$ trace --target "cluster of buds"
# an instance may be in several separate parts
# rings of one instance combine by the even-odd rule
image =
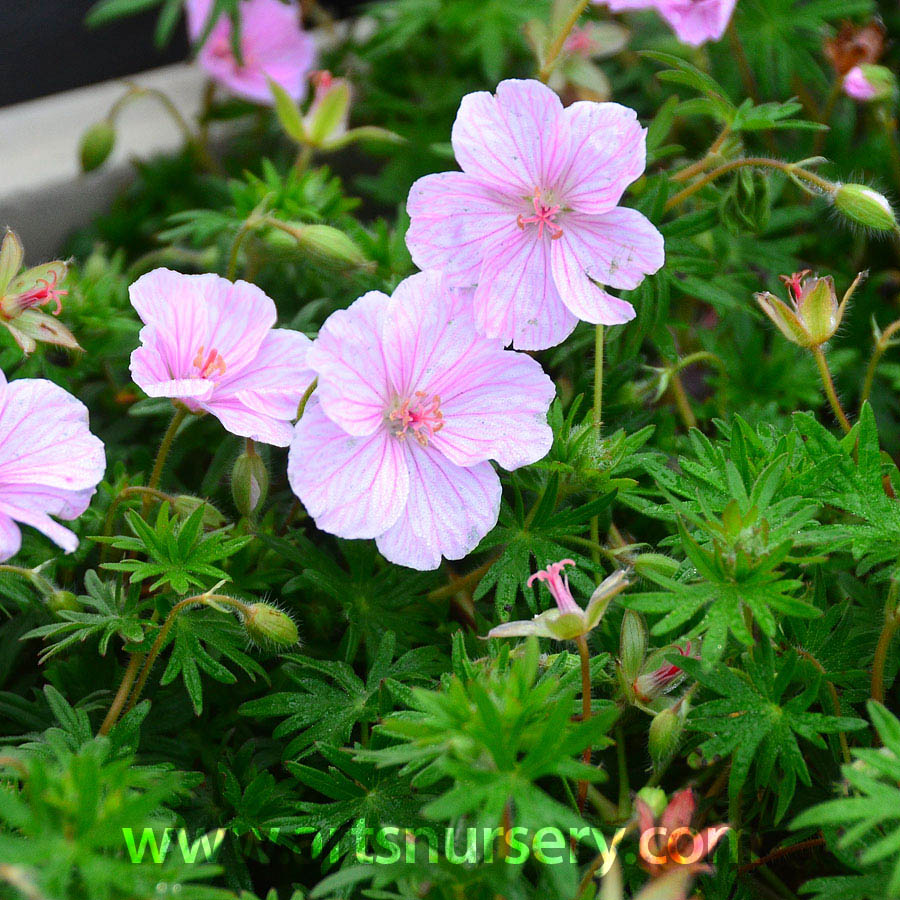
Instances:
[[[73,349],[81,349],[73,334],[55,319],[62,309],[61,298],[68,293],[58,287],[67,275],[67,264],[62,261],[55,261],[28,269],[20,274],[24,258],[24,250],[21,242],[14,232],[8,229],[0,247],[0,320],[26,354],[33,352],[39,341]],[[48,315],[39,308],[53,303],[53,316]]]
[[[819,277],[811,276],[809,269],[781,278],[787,288],[790,306],[769,292],[756,293],[755,297],[761,308],[788,340],[802,347],[810,349],[820,347],[831,339],[839,327],[847,304],[857,287],[866,276],[865,272],[859,273],[843,296],[839,304],[832,276]]]

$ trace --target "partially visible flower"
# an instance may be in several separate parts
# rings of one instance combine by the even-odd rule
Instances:
[[[641,176],[645,167],[645,134],[632,109],[613,103],[576,102],[565,109],[554,92],[536,80],[506,80],[499,84],[495,95],[481,91],[463,97],[452,132],[454,154],[463,171],[427,175],[413,184],[406,207],[412,221],[405,240],[418,267],[442,270],[453,285],[474,286],[475,321],[480,332],[519,349],[543,349],[564,341],[580,319],[594,323],[621,324],[636,316],[631,304],[607,292],[606,286],[630,291],[664,264],[663,236],[641,213],[618,205],[627,186]]]
[[[232,20],[225,14],[217,19],[198,54],[198,61],[208,74],[234,94],[257,103],[270,105],[274,102],[268,83],[268,78],[280,85],[294,101],[300,101],[306,93],[307,77],[315,63],[315,40],[300,27],[300,6],[296,2],[283,3],[278,0],[242,0],[238,7],[240,19],[240,60],[235,55],[232,43]],[[186,0],[188,31],[192,42],[202,37],[213,9],[213,0]]]
[[[314,88],[313,100],[302,120],[310,143],[314,146],[326,146],[341,139],[347,134],[350,111],[350,87],[346,79],[334,76],[327,69],[312,72],[310,78]]]
[[[846,305],[858,285],[865,278],[866,272],[859,273],[838,304],[832,276],[810,277],[809,269],[781,278],[787,287],[792,307],[768,292],[757,293],[755,297],[761,308],[788,340],[805,348],[818,347],[830,340],[840,325]]]
[[[675,33],[681,42],[693,46],[699,46],[709,41],[717,41],[722,38],[731,19],[737,0],[594,0],[606,5],[614,12],[645,9],[652,9],[658,12]]]
[[[825,42],[824,50],[839,76],[846,76],[853,68],[863,64],[877,63],[883,53],[885,37],[885,29],[882,23],[873,21],[861,27],[857,26],[851,22],[845,22],[837,34]]]
[[[890,69],[883,66],[868,64],[861,64],[853,68],[843,77],[843,91],[853,99],[864,102],[889,100],[896,96],[897,88],[896,79]]]
[[[544,582],[557,604],[557,608],[548,610],[529,620],[513,621],[496,626],[489,631],[488,637],[517,637],[533,635],[561,640],[575,639],[588,633],[598,625],[613,598],[630,585],[625,573],[620,569],[607,578],[595,589],[585,609],[581,608],[573,598],[566,575],[562,574],[566,565],[575,565],[572,559],[564,559],[537,572],[528,579],[528,586],[536,581]]]
[[[73,532],[54,521],[51,516],[72,521],[85,511],[105,470],[104,445],[89,430],[88,412],[83,403],[52,382],[41,379],[22,379],[8,383],[0,371],[0,561],[5,561],[18,552],[21,545],[20,524],[32,526],[69,553],[78,547],[78,539]]]
[[[289,445],[298,404],[314,377],[306,362],[310,339],[297,331],[275,328],[276,305],[260,288],[243,281],[231,282],[215,274],[185,275],[161,267],[144,275],[128,288],[132,304],[145,325],[140,332],[141,345],[131,355],[131,372],[135,382],[150,396],[176,399],[194,413],[210,412],[233,434],[279,446]]]
[[[24,251],[20,240],[14,232],[8,229],[0,246],[0,320],[26,354],[34,350],[38,342],[49,343],[73,349],[81,349],[76,339],[66,327],[39,308],[53,303],[52,315],[57,316],[62,310],[61,298],[68,293],[58,286],[67,275],[67,264],[60,260],[31,268],[19,274],[24,258]]]
[[[730,826],[722,824],[705,828],[698,833],[691,828],[696,808],[696,803],[692,789],[687,788],[673,795],[661,814],[656,812],[639,792],[634,803],[640,840],[640,864],[654,879],[663,877],[674,870],[686,869],[692,873],[709,872],[712,868],[703,862],[711,855],[721,838],[730,830]]]
[[[674,689],[684,679],[684,670],[674,663],[666,662],[648,671],[642,672],[634,681],[633,688],[636,697],[641,703],[648,704],[661,695]],[[687,641],[685,645],[676,648],[682,656],[691,657],[692,641]]]
[[[498,520],[501,489],[490,459],[511,470],[543,458],[550,448],[553,435],[545,417],[556,388],[535,360],[476,334],[471,311],[471,292],[447,288],[438,272],[414,274],[399,284],[391,298],[374,290],[328,318],[309,354],[309,364],[318,376],[318,385],[297,425],[289,454],[288,475],[292,487],[320,529],[345,538],[375,538],[379,551],[390,561],[421,570],[438,568],[442,557],[458,560],[471,551]]]

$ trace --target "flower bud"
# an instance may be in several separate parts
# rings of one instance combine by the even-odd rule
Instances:
[[[47,597],[47,606],[52,612],[69,611],[81,611],[83,608],[75,594],[70,591],[60,589],[55,591]]]
[[[665,810],[668,804],[668,800],[665,791],[657,787],[645,787],[638,791],[636,798],[641,800],[649,809],[654,819],[659,818]]]
[[[359,267],[367,266],[369,262],[363,252],[350,237],[338,229],[324,224],[278,223],[277,228],[293,237],[300,248],[314,255],[339,263]]]
[[[896,217],[888,201],[883,195],[864,185],[854,184],[842,184],[837,186],[832,196],[835,207],[848,218],[854,222],[877,231],[891,231],[897,228]]]
[[[246,450],[239,455],[233,467],[231,480],[232,496],[236,507],[241,514],[248,517],[254,514],[266,499],[269,482],[268,472],[262,459],[250,445]]]
[[[202,523],[204,529],[213,530],[223,527],[226,522],[225,516],[210,502],[202,498],[190,495],[179,495],[174,498],[172,506],[175,514],[182,518],[187,518],[199,508],[203,508]]]
[[[249,606],[244,618],[244,627],[253,642],[263,646],[272,644],[284,647],[296,644],[299,638],[296,623],[284,612],[269,604],[257,602]]]
[[[662,554],[650,553],[644,553],[633,558],[632,565],[637,574],[643,576],[659,575],[670,578],[674,577],[679,568],[679,564],[676,560]]]
[[[640,673],[646,653],[648,636],[646,625],[642,616],[633,610],[626,610],[622,622],[620,633],[620,656],[623,676],[629,685]]]
[[[843,86],[844,92],[852,98],[862,102],[882,102],[894,100],[897,93],[897,84],[896,79],[891,70],[883,66],[864,63],[853,68],[844,77]]]
[[[333,77],[329,71],[318,71],[312,77],[315,89],[313,101],[304,119],[304,125],[310,144],[320,147],[340,138],[347,132],[347,125],[349,117],[350,91],[348,83],[343,79]]]
[[[648,746],[654,770],[659,771],[667,765],[679,747],[684,730],[684,723],[685,713],[681,710],[687,705],[684,701],[675,708],[667,708],[656,714],[651,723],[648,735]]]
[[[83,135],[80,144],[79,152],[82,170],[86,173],[93,171],[103,165],[110,155],[115,145],[116,133],[113,124],[106,119],[91,126]]]

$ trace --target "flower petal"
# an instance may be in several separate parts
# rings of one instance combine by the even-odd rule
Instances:
[[[442,558],[459,559],[471,552],[494,525],[499,515],[501,491],[499,477],[488,462],[469,468],[459,467],[429,447],[423,448],[406,442],[409,471],[409,494],[407,502],[397,522],[376,540],[379,551],[391,562],[421,570],[432,570],[439,566]]]
[[[465,173],[447,172],[422,177],[413,184],[406,204],[411,221],[406,236],[406,242],[415,263],[420,269],[439,268],[456,284],[473,285],[477,282],[487,241],[500,237],[516,228],[516,216],[520,211],[513,201]]]
[[[566,206],[583,213],[596,214],[607,212],[615,207],[627,186],[643,174],[646,163],[646,131],[638,123],[635,111],[619,104],[578,101],[566,108],[563,114],[570,131],[571,148],[567,170],[560,179],[558,193]]]
[[[562,301],[551,272],[550,261],[551,255],[549,234],[538,237],[537,229],[522,230],[492,247],[487,254],[474,298],[475,321],[479,331],[488,337],[499,338],[504,345],[512,344],[516,349],[531,350],[545,349],[560,343],[571,333],[578,320]]]
[[[556,93],[538,81],[512,79],[499,83],[495,96],[487,92],[477,92],[466,95],[461,102],[452,132],[452,143],[457,161],[464,171],[486,185],[508,194],[528,200],[537,186],[545,188],[556,181],[567,162],[568,138],[566,130],[560,128],[563,107]]]
[[[568,216],[562,236],[555,242],[550,253],[554,280],[565,305],[578,317],[589,322],[609,325],[625,323],[634,317],[634,310],[630,303],[615,297],[598,287],[595,282],[629,290],[639,285],[645,275],[655,273],[664,263],[663,237],[644,216],[634,210],[619,207],[599,217]]]
[[[36,510],[22,508],[7,501],[5,496],[0,502],[0,521],[7,516],[23,524],[29,525],[39,531],[68,553],[74,552],[78,546],[78,539],[75,533],[56,522],[43,512]]]
[[[348,433],[358,435],[369,435],[382,426],[389,401],[387,368],[382,347],[382,320],[390,299],[381,292],[371,291],[356,300],[348,309],[335,312],[324,323],[308,354],[308,365],[317,373],[319,380],[316,394],[325,413]]]
[[[320,529],[345,538],[371,538],[383,533],[395,523],[403,510],[409,490],[409,473],[404,444],[382,428],[370,436],[355,436],[347,433],[329,418],[314,394],[295,429],[288,460],[288,476],[292,488]]]
[[[5,514],[0,514],[0,562],[4,562],[12,557],[18,552],[21,546],[21,534],[20,530],[12,518]]]
[[[227,431],[237,436],[246,437],[258,442],[283,447],[289,446],[293,436],[293,425],[289,418],[276,417],[255,409],[243,402],[240,396],[212,398],[213,399],[197,404],[203,409],[215,416]]]

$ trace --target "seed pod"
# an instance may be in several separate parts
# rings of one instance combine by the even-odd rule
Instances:
[[[254,643],[261,646],[272,645],[284,647],[296,644],[299,638],[296,623],[285,613],[270,604],[257,602],[249,606],[244,618],[244,627],[248,635]]]

